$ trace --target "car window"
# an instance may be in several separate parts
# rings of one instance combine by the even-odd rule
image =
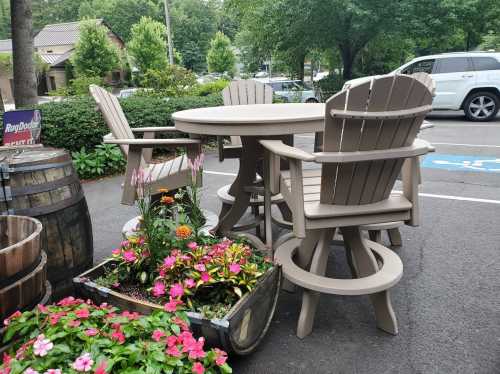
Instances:
[[[412,74],[420,72],[422,72],[430,74],[433,72],[433,69],[435,61],[434,59],[430,59],[426,60],[422,60],[414,63],[410,65],[400,72],[403,74]]]
[[[285,91],[300,90],[300,87],[294,82],[284,82],[283,85],[283,90]]]
[[[271,83],[271,88],[272,86],[273,91],[282,91],[282,83]]]
[[[491,70],[500,70],[500,62],[494,58],[492,57],[473,57],[472,59],[474,67],[474,70],[478,71]]]
[[[472,70],[469,61],[468,57],[450,57],[448,58],[442,58],[438,60],[438,65],[435,73],[439,74],[446,73],[464,72]]]

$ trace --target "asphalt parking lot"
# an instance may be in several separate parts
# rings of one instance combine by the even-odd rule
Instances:
[[[402,227],[404,245],[396,250],[405,265],[404,276],[392,293],[393,304],[398,318],[400,331],[398,336],[390,336],[376,329],[371,305],[366,297],[322,296],[313,333],[301,341],[294,334],[300,306],[301,294],[282,292],[276,314],[267,336],[258,350],[250,356],[230,360],[235,373],[427,373],[500,373],[500,117],[489,123],[466,122],[462,114],[434,113],[427,118],[435,125],[421,134],[421,138],[430,141],[437,151],[423,160],[421,195],[422,224],[419,228]],[[135,214],[135,208],[119,205],[122,176],[84,184],[94,229],[95,261],[103,260],[119,242],[121,225]],[[221,164],[214,153],[206,156],[202,205],[217,212],[220,206],[215,193],[218,188],[232,181],[237,170],[237,161],[229,160]],[[331,265],[335,274],[347,274],[341,248],[332,248]],[[296,145],[312,150],[313,135],[301,135],[296,138]]]

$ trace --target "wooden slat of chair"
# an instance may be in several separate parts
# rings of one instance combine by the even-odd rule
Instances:
[[[344,120],[342,135],[341,151],[357,151],[359,147],[364,121],[355,119]],[[345,180],[345,184],[335,186],[333,203],[343,205],[347,204],[356,165],[355,163],[339,165],[336,179]],[[365,111],[369,97],[371,81],[370,81],[355,87],[348,93],[346,110]]]

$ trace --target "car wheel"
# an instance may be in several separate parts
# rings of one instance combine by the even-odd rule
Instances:
[[[464,104],[464,111],[466,116],[468,120],[475,121],[487,121],[491,120],[495,117],[498,112],[500,108],[500,102],[498,96],[493,93],[489,92],[477,92],[470,95],[466,100]]]
[[[306,100],[306,103],[318,103],[318,100],[317,100],[313,98],[310,98]]]

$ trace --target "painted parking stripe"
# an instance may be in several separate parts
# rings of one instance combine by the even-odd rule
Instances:
[[[460,196],[444,195],[424,193],[419,193],[419,196],[424,197],[451,200],[463,201],[474,202],[493,204],[500,205],[500,200],[484,199],[480,198],[464,197]],[[235,176],[238,174],[214,171],[204,170],[203,172],[207,174],[219,175],[230,176]],[[393,191],[399,193],[404,193],[401,191]]]
[[[477,172],[500,173],[500,158],[495,156],[473,156],[457,155],[441,154],[429,154],[425,156],[422,162],[422,167],[426,168],[450,170],[451,171],[468,171]]]

